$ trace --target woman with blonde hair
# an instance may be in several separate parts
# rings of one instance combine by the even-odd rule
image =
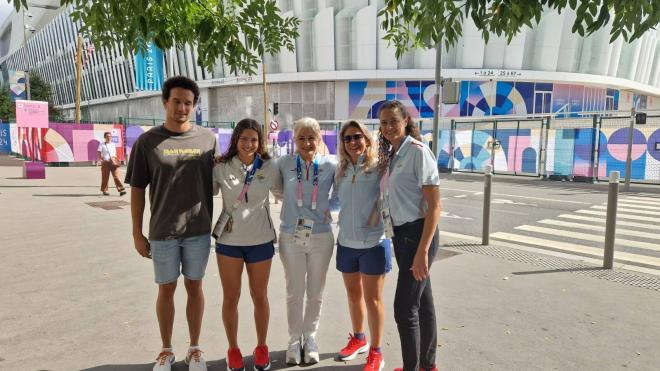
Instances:
[[[379,201],[381,169],[378,165],[377,145],[373,137],[364,125],[356,121],[347,121],[341,128],[339,138],[339,162],[336,181],[341,208],[338,221],[339,231],[337,246],[336,267],[342,273],[348,297],[349,309],[353,330],[347,345],[339,351],[338,358],[342,360],[352,360],[359,354],[369,351],[364,371],[378,371],[383,369],[384,363],[380,347],[384,321],[384,308],[382,296],[385,276],[391,269],[391,253],[389,241],[384,236],[384,227],[379,212]],[[365,311],[367,314],[371,338],[371,348],[364,333],[364,323]]]
[[[288,330],[290,338],[286,358],[286,364],[300,364],[302,359],[307,364],[319,362],[319,353],[316,341],[316,334],[319,324],[323,294],[328,267],[333,253],[334,237],[332,232],[330,210],[337,207],[336,199],[331,198],[331,190],[334,186],[336,162],[332,157],[318,154],[322,143],[319,123],[313,118],[305,117],[294,122],[294,133],[295,153],[280,158],[277,162],[282,178],[282,191],[283,199],[280,230],[279,251],[285,273],[287,297],[287,308]]]

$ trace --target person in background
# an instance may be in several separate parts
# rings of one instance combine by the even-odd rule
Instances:
[[[339,160],[336,179],[339,201],[341,207],[338,220],[339,231],[337,243],[336,266],[342,274],[348,297],[349,309],[354,334],[349,334],[348,344],[338,352],[338,358],[345,361],[354,359],[359,354],[369,351],[364,371],[381,371],[385,365],[380,346],[384,325],[384,306],[382,297],[385,278],[385,274],[391,270],[391,249],[389,241],[383,237],[384,227],[379,211],[379,195],[382,167],[378,166],[377,146],[372,136],[364,125],[356,121],[348,121],[341,128],[339,137],[340,141],[338,150]],[[371,339],[371,348],[367,340],[364,329],[365,311],[368,317]]]
[[[395,100],[383,103],[379,109],[380,131],[379,139],[380,163],[386,165],[382,190],[384,202],[382,212],[386,235],[393,233],[393,243],[395,256],[399,269],[394,301],[394,313],[400,338],[403,362],[403,371],[437,370],[435,360],[437,341],[437,332],[434,303],[429,270],[438,249],[438,225],[441,213],[439,179],[436,160],[430,149],[420,141],[419,129],[412,121],[407,109],[401,102]]]
[[[101,190],[103,195],[110,195],[108,186],[109,176],[112,175],[117,190],[121,196],[125,195],[126,193],[125,189],[118,175],[119,162],[116,151],[116,146],[112,141],[112,136],[110,132],[104,132],[104,141],[98,145],[98,158],[101,164]]]

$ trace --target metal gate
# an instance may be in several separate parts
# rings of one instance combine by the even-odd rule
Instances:
[[[537,176],[541,174],[541,159],[542,145],[544,138],[544,120],[539,118],[527,120],[499,120],[472,122],[455,122],[453,130],[454,134],[452,142],[453,157],[452,170],[467,172],[483,172],[487,166],[491,166],[495,173]]]

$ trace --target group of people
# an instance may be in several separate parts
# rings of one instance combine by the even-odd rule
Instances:
[[[383,293],[385,275],[390,271],[392,250],[399,268],[394,304],[394,315],[400,337],[404,371],[435,370],[436,333],[435,312],[428,270],[437,252],[440,211],[439,178],[435,159],[429,148],[420,141],[420,133],[403,104],[397,101],[384,102],[379,109],[380,128],[377,140],[359,121],[348,121],[341,128],[337,158],[318,153],[322,143],[320,126],[314,118],[302,118],[294,122],[295,153],[273,160],[267,152],[261,125],[251,118],[237,122],[227,151],[220,155],[215,137],[210,131],[191,124],[188,119],[199,97],[199,90],[194,81],[184,77],[172,77],[164,83],[162,98],[166,113],[165,123],[141,135],[133,146],[125,179],[131,186],[131,209],[135,249],[140,255],[153,261],[158,292],[156,309],[163,346],[153,370],[170,370],[175,358],[171,343],[174,314],[174,294],[181,272],[188,296],[186,312],[191,342],[184,360],[191,370],[207,370],[199,342],[204,308],[204,296],[201,284],[210,253],[211,237],[215,238],[215,250],[223,293],[222,318],[228,340],[227,369],[233,371],[244,370],[244,360],[238,345],[238,307],[243,269],[247,269],[257,340],[253,354],[255,370],[267,370],[271,367],[267,339],[270,311],[267,290],[276,241],[285,274],[289,344],[286,353],[286,364],[317,363],[320,355],[316,337],[319,326],[326,276],[336,243],[336,267],[342,274],[347,294],[352,328],[347,345],[338,352],[338,359],[350,360],[363,353],[368,353],[365,370],[383,371],[384,363],[381,348],[385,315]],[[272,221],[269,208],[269,193],[282,200],[279,236]],[[144,235],[142,223],[147,185],[149,189],[151,214],[148,237]],[[213,194],[222,194],[223,208],[214,226],[211,220]],[[337,239],[333,236],[331,211],[339,210]],[[370,342],[365,334],[365,316],[368,321]]]

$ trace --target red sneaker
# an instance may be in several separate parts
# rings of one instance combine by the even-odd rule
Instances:
[[[419,368],[420,371],[438,371],[438,368],[435,366],[431,367],[433,368],[426,369],[422,367]]]
[[[382,371],[385,365],[381,351],[380,353],[371,348],[368,355],[366,364],[363,370],[366,371]]]
[[[357,338],[353,335],[349,333],[349,340],[347,345],[342,349],[338,353],[338,358],[343,361],[353,360],[358,354],[364,353],[369,350],[369,345],[365,338],[361,340]]]
[[[265,371],[271,369],[271,364],[269,358],[269,354],[268,347],[265,345],[261,346],[257,346],[253,352],[254,362],[254,371]]]
[[[233,348],[228,350],[227,359],[227,367],[228,371],[244,371],[243,357],[241,353],[239,348]]]

